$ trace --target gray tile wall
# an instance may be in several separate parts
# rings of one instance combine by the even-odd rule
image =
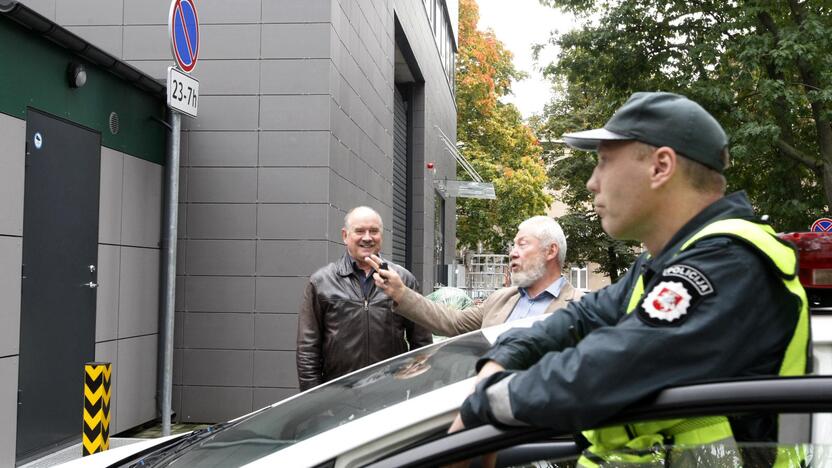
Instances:
[[[426,198],[414,200],[415,273],[428,290],[433,283],[433,176],[423,174],[424,161],[437,161],[437,177],[454,177],[455,168],[432,128],[437,124],[449,135],[455,135],[455,108],[421,0],[242,0],[200,3],[201,38],[200,61],[193,74],[201,83],[199,119],[185,119],[183,139],[179,228],[174,406],[181,421],[208,422],[228,419],[297,392],[294,358],[296,319],[302,289],[309,273],[342,255],[340,229],[345,212],[359,203],[375,207],[387,222],[385,234],[391,238],[394,16],[403,24],[425,80],[417,122],[423,132],[414,138],[415,194]],[[108,39],[107,49],[152,76],[162,78],[171,61],[166,29],[169,0],[84,0],[92,6],[85,13],[42,0],[29,1],[84,37]],[[119,228],[137,237],[118,250],[104,248],[109,268],[141,279],[141,272],[124,266],[125,257],[146,266],[154,262],[143,249],[154,248],[146,230],[128,220],[112,221],[117,211],[109,209],[101,238],[117,238]],[[127,328],[143,334],[156,331],[133,312],[120,311],[126,323],[103,322],[97,333],[109,337]],[[117,308],[142,309],[138,299],[123,290]],[[453,252],[454,228],[448,225],[446,252]],[[101,3],[107,12],[100,19],[90,12]],[[131,191],[124,162],[124,197]],[[113,293],[101,290],[106,303],[114,304]],[[119,172],[116,160],[101,171]],[[139,214],[147,207],[138,204],[129,210]],[[448,220],[453,220],[453,203],[448,203]],[[121,27],[121,36],[112,33],[113,25]],[[388,241],[383,253],[390,256],[391,248]]]
[[[116,434],[153,419],[157,416],[156,386],[159,310],[160,241],[163,167],[108,148],[102,148],[99,214],[99,251],[96,326],[96,360],[113,363],[113,373],[111,380],[111,434]]]
[[[25,121],[0,113],[0,142],[4,143],[0,147],[0,201],[0,235],[9,236],[21,236],[23,228],[23,216],[24,172],[25,133],[26,125]]]
[[[18,356],[10,356],[8,357],[0,357],[0,419],[0,456],[0,466],[15,467],[16,439],[18,366],[19,360]]]
[[[0,198],[0,255],[0,466],[15,466],[17,416],[17,384],[18,380],[21,280],[23,215],[25,163],[25,121],[0,113]]]
[[[110,433],[117,433],[153,419],[157,416],[156,391],[157,359],[158,336],[153,334],[117,340],[117,360],[114,364],[114,373],[117,373],[115,387],[110,389],[115,396],[115,402],[111,404],[111,408],[115,408],[113,413],[116,417],[115,426]]]
[[[0,280],[0,466],[15,466],[17,414],[17,391],[19,352],[20,309],[22,245],[24,183],[25,121],[0,113],[0,198]]]
[[[0,357],[19,354],[20,307],[21,285],[20,267],[22,263],[22,237],[16,237],[0,236],[0,276],[0,325]]]

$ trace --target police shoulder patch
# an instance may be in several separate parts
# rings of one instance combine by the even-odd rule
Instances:
[[[677,326],[684,321],[704,297],[715,294],[715,290],[709,279],[697,269],[687,265],[680,264],[670,266],[663,270],[652,289],[645,296],[638,310],[638,316],[644,322],[653,326]]]
[[[704,295],[710,294],[714,292],[714,288],[708,278],[697,269],[688,265],[681,264],[670,266],[663,270],[662,275],[679,278],[686,281],[697,290],[699,294]]]

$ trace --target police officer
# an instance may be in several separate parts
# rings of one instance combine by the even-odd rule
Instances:
[[[597,164],[587,186],[594,194],[594,205],[605,232],[615,238],[641,241],[646,250],[618,282],[584,297],[528,329],[516,329],[504,335],[478,363],[479,381],[473,394],[466,399],[450,431],[483,424],[541,426],[572,432],[593,428],[631,404],[668,386],[704,380],[767,375],[799,375],[807,372],[809,329],[806,295],[796,278],[797,261],[793,248],[779,241],[771,228],[758,220],[744,192],[726,195],[723,171],[728,163],[727,136],[717,121],[698,104],[676,93],[633,93],[603,128],[563,135],[566,143],[574,149],[597,151]],[[611,461],[644,461],[638,457],[660,445],[693,446],[726,441],[775,441],[777,425],[769,416],[738,418],[715,417],[611,426],[583,433],[590,444],[581,463],[589,465]]]

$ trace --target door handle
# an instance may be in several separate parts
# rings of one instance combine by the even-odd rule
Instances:
[[[87,286],[89,288],[94,289],[98,287],[98,284],[94,282],[91,282],[83,284],[83,286]]]

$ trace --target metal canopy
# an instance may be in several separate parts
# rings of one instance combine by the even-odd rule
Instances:
[[[443,180],[434,182],[435,187],[444,198],[452,197],[461,198],[496,199],[495,189],[492,183],[484,181],[469,162],[458,150],[455,145],[438,126],[433,126],[439,133],[440,139],[455,159],[463,168],[474,181]]]
[[[496,199],[495,189],[492,183],[467,181],[449,180],[434,181],[436,189],[442,194],[443,198],[453,197],[460,198]]]

